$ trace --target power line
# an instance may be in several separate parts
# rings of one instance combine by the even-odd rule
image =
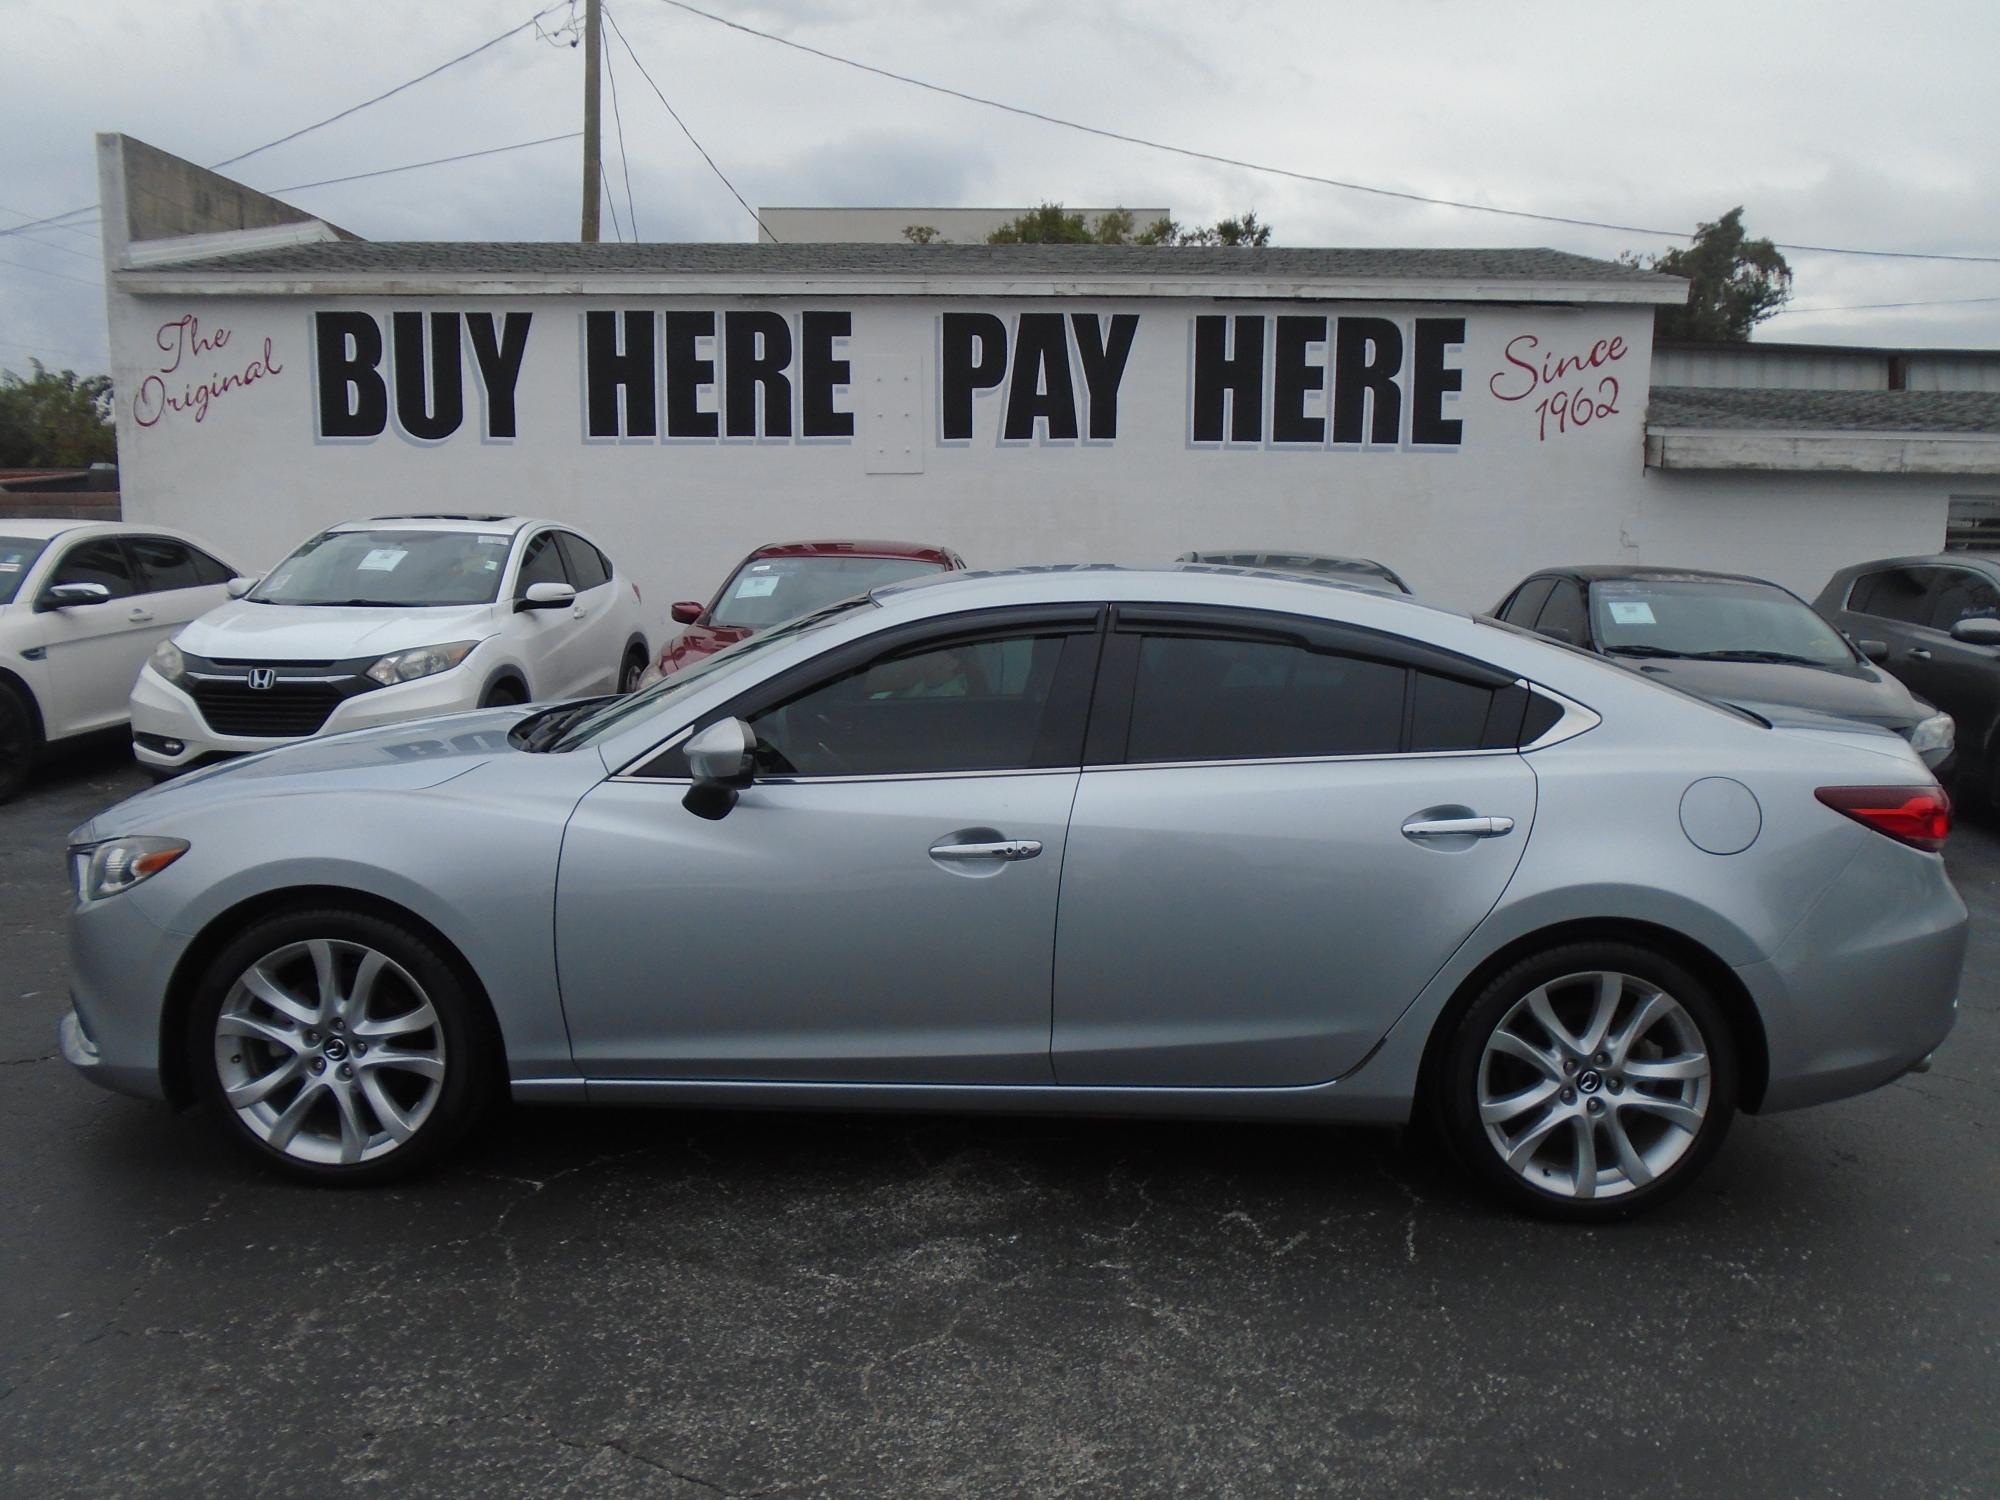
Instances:
[[[637,56],[615,19],[606,6],[604,14],[634,65],[640,72],[668,112],[716,176],[759,227],[775,243],[777,238],[737,190],[678,114]]]
[[[273,193],[290,193],[336,184],[352,182],[521,150],[574,139],[581,135],[581,130],[537,139],[339,177],[269,189]]]
[[[1774,316],[1798,313],[1825,313],[2000,303],[2000,296],[1975,297],[1867,304],[1829,305],[1806,304],[1781,307]]]
[[[89,281],[34,265],[28,262],[13,259],[9,257],[0,257],[0,263],[17,267],[32,272],[64,281],[95,288],[100,287],[101,283]]]
[[[68,354],[81,358],[100,361],[108,365],[108,355],[101,353],[90,353],[72,348],[61,346],[37,345],[9,339],[0,339],[0,344],[28,351],[32,357],[44,352],[64,354]]]
[[[40,247],[91,262],[95,264],[100,257],[81,251],[75,250],[69,246],[44,240],[29,241]],[[12,208],[4,204],[0,204],[0,212],[5,212],[18,218],[25,219],[29,217],[24,211]],[[69,225],[53,226],[58,229],[72,229]],[[83,234],[83,230],[77,229],[71,232]]]
[[[609,212],[614,231],[614,239],[621,244],[624,238],[616,213],[615,197],[610,186],[607,173],[600,154],[598,163],[602,201]]]
[[[379,94],[328,117],[211,165],[210,170],[219,170],[314,132],[390,98],[482,53],[539,22],[542,17],[562,8],[568,0],[560,0],[537,12],[526,20],[469,50]],[[33,220],[25,224],[0,229],[0,238],[45,226],[63,227],[59,221],[70,220],[99,208],[99,204],[93,203],[75,209]]]
[[[629,158],[623,133],[617,86],[611,51],[607,48],[603,53],[606,77],[609,81],[622,171],[626,192],[628,208],[628,218],[634,242],[638,243],[639,237],[636,225],[636,211],[634,206],[629,168]]]
[[[1103,138],[1196,160],[1379,197],[1539,222],[1685,240],[1694,238],[1690,231],[1654,228],[1501,207],[1388,188],[1287,169],[1167,143],[1083,123],[899,73],[759,29],[680,0],[660,2],[728,28],[847,67],[960,100]],[[2000,264],[2000,256],[1963,255],[1934,252],[1868,250],[1780,242],[1777,248],[1799,252],[1915,260]]]

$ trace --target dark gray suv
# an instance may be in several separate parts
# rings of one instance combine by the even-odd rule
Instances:
[[[1951,714],[1956,722],[1958,780],[1964,795],[1992,804],[2000,798],[2000,625],[2000,562],[1981,554],[1955,553],[1877,560],[1837,571],[1818,597],[1817,607],[1913,692]]]

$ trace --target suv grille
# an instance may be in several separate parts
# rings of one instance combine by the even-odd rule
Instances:
[[[209,727],[218,734],[253,737],[296,737],[317,734],[337,704],[347,695],[333,684],[288,682],[282,679],[266,690],[253,690],[243,683],[196,682],[188,688]]]

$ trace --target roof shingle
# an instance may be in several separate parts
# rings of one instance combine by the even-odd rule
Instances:
[[[1966,434],[2000,436],[2000,393],[1963,392],[1654,387],[1646,421],[1651,428],[1726,431],[1839,431]]]

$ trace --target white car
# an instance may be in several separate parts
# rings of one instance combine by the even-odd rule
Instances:
[[[582,534],[544,519],[433,514],[383,517],[337,525],[307,541],[253,586],[234,585],[238,597],[200,618],[152,654],[131,693],[134,756],[158,776],[206,762],[327,734],[484,707],[631,691],[649,662],[638,589]]]
[[[13,794],[48,745],[124,725],[133,682],[151,653],[175,631],[226,600],[236,570],[194,539],[169,528],[134,524],[0,518],[0,801]]]

